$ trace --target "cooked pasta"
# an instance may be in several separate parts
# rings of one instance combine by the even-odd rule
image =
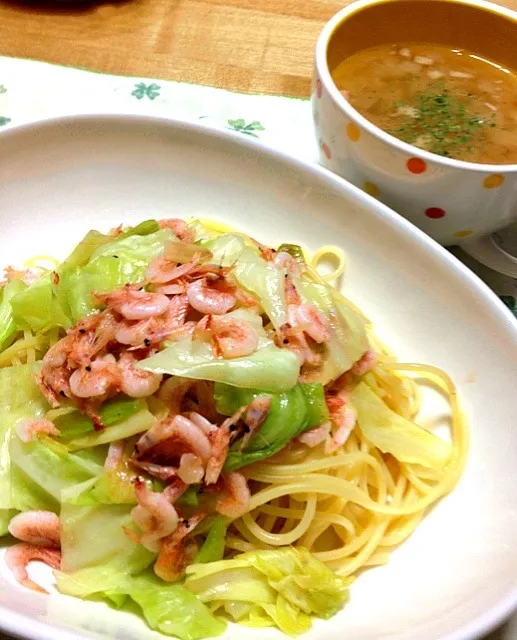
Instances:
[[[464,467],[468,449],[468,432],[453,381],[437,367],[400,362],[378,338],[370,320],[336,288],[345,275],[346,255],[339,247],[325,246],[313,253],[293,243],[272,248],[218,221],[149,220],[131,229],[116,228],[107,235],[92,230],[62,264],[42,255],[27,262],[27,271],[7,269],[1,305],[6,322],[0,350],[0,385],[5,389],[3,439],[11,463],[5,468],[13,495],[0,526],[24,542],[8,550],[6,561],[21,584],[41,591],[24,570],[29,559],[40,559],[55,569],[58,591],[80,597],[102,597],[121,606],[127,598],[139,604],[153,629],[194,639],[221,634],[225,618],[252,626],[276,626],[293,636],[309,629],[312,615],[326,618],[336,613],[347,599],[348,587],[361,570],[388,562],[391,552],[411,534],[431,507],[455,487]],[[450,442],[417,425],[422,402],[422,378],[448,398],[451,414]],[[153,617],[153,602],[180,602],[165,612],[162,623]]]

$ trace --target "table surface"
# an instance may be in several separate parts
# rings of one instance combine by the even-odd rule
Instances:
[[[309,95],[313,52],[317,37],[324,23],[348,2],[344,0],[121,0],[109,3],[100,1],[87,4],[26,0],[2,0],[0,7],[0,53],[9,56],[31,58],[108,73],[183,81],[220,87],[241,92],[305,97]]]
[[[321,28],[332,15],[350,1],[346,0],[117,0],[112,3],[92,0],[88,5],[81,0],[67,4],[58,0],[2,0],[0,7],[0,54],[18,57],[31,58],[108,73],[183,81],[225,88],[240,92],[307,97],[309,93],[314,46]],[[517,0],[505,0],[501,3],[517,10]]]
[[[26,0],[2,0],[0,7],[0,27],[1,55],[31,58],[113,74],[130,75],[181,81],[221,87],[242,92],[308,97],[314,45],[323,24],[347,2],[343,0],[122,0],[87,4]]]

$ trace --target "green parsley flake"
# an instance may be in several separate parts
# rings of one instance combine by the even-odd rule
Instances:
[[[472,93],[463,98],[454,96],[451,92],[442,86],[433,86],[429,92],[417,94],[412,107],[399,102],[395,104],[394,109],[405,116],[400,126],[387,132],[403,141],[442,156],[456,158],[471,154],[475,146],[479,147],[484,142],[483,133],[486,127],[495,127],[494,119],[484,117],[469,108],[472,102]]]

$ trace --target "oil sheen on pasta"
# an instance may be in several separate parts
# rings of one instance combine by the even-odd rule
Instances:
[[[346,59],[332,72],[334,81],[347,100],[365,117],[380,128],[403,141],[442,156],[478,163],[505,164],[517,162],[517,77],[513,71],[477,56],[470,51],[420,43],[384,44],[357,52]]]

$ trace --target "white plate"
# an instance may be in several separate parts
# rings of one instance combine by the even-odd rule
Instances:
[[[375,322],[381,336],[396,349],[401,359],[437,364],[451,374],[462,392],[471,422],[472,446],[467,470],[458,488],[429,515],[413,537],[393,555],[388,566],[367,572],[352,586],[350,603],[333,620],[316,623],[306,639],[399,640],[458,640],[476,637],[507,616],[517,603],[517,500],[517,431],[515,420],[517,381],[517,325],[507,310],[471,272],[405,220],[332,174],[265,149],[241,136],[210,131],[193,126],[137,117],[81,117],[50,121],[9,131],[0,136],[0,169],[1,263],[19,263],[32,255],[45,253],[63,257],[88,228],[108,229],[122,221],[132,223],[149,217],[212,216],[229,222],[267,243],[299,242],[313,248],[333,242],[343,247],[350,260],[345,291]],[[44,597],[18,588],[4,570],[0,583],[0,626],[7,631],[38,640],[68,640],[87,637],[157,639],[138,618],[95,604],[58,596]],[[281,638],[276,631],[229,629],[227,639]]]

